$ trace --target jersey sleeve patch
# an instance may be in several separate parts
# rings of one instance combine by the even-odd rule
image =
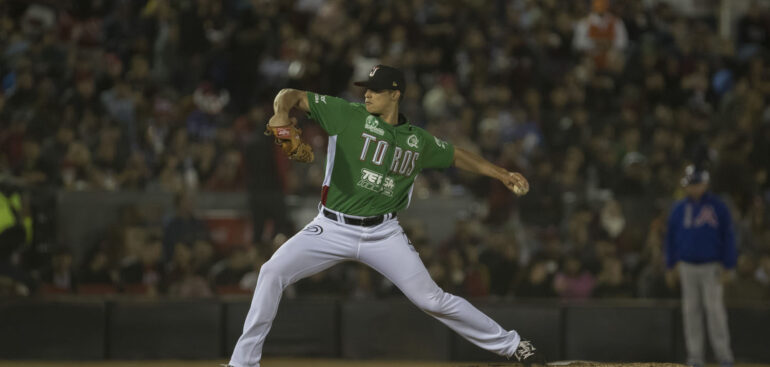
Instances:
[[[337,135],[346,127],[346,123],[349,119],[348,117],[353,111],[353,107],[350,103],[343,99],[326,95],[319,94],[312,92],[307,92],[308,103],[310,108],[309,117],[318,122],[321,127],[330,135]]]
[[[424,144],[422,163],[423,168],[447,168],[453,163],[454,157],[454,146],[450,143],[436,137],[427,132],[424,132],[424,137],[422,140],[422,144]]]

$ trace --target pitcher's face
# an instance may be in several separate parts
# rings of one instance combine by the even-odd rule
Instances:
[[[394,104],[398,103],[400,92],[393,90],[388,90],[376,91],[368,88],[365,93],[365,105],[368,112],[372,114],[378,115],[384,112]]]

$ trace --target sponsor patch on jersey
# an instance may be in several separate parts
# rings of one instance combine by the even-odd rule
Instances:
[[[325,95],[321,95],[315,94],[315,102],[316,104],[321,103],[321,102],[325,104],[327,103],[326,100]]]
[[[365,129],[380,135],[384,135],[384,131],[382,128],[378,127],[379,123],[375,116],[371,115],[369,115],[366,119],[365,125]]]
[[[380,192],[383,179],[383,175],[382,174],[363,168],[365,169],[361,169],[361,178],[358,183],[358,186],[362,187],[369,190],[376,192]]]
[[[314,235],[321,235],[323,232],[323,227],[319,225],[311,225],[306,227],[302,230],[307,234]]]
[[[368,169],[363,168],[361,171],[361,179],[358,181],[357,185],[371,191],[385,195],[389,197],[392,197],[395,186],[395,180],[392,178]]]
[[[393,178],[389,177],[385,177],[383,182],[382,193],[383,194],[389,197],[392,197],[394,188],[395,188],[395,182]]]
[[[417,136],[413,134],[407,138],[407,145],[413,148],[418,149],[419,140]]]

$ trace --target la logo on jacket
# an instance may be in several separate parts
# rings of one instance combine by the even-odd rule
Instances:
[[[699,227],[705,224],[708,224],[716,229],[719,225],[717,216],[712,206],[710,205],[704,205],[701,209],[694,221],[694,226]]]

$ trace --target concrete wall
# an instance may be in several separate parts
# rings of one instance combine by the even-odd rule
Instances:
[[[227,357],[240,334],[250,301],[249,297],[197,300],[173,300],[125,299],[119,297],[108,299],[0,300],[0,359],[57,359],[80,360],[123,359],[214,359]],[[322,298],[284,300],[264,349],[265,356],[294,356],[359,359],[395,359],[473,361],[501,361],[500,357],[475,347],[404,299],[376,300],[341,300]],[[534,341],[550,360],[581,359],[604,361],[684,362],[680,309],[676,302],[592,302],[571,304],[554,301],[537,302],[503,302],[473,303],[507,328],[513,328]],[[736,360],[745,363],[770,363],[770,350],[762,333],[770,329],[770,304],[730,306],[730,326]]]

